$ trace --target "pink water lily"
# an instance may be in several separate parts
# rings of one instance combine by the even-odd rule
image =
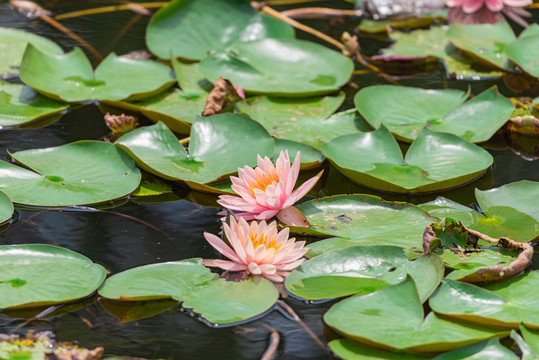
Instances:
[[[505,7],[523,7],[531,4],[534,2],[531,0],[445,0],[446,5],[449,7],[460,7],[465,13],[470,14],[475,12],[485,6],[492,12],[497,12],[501,11]]]
[[[296,242],[294,238],[289,238],[289,227],[279,232],[275,221],[268,224],[264,221],[258,222],[253,220],[249,225],[243,217],[237,221],[231,216],[230,225],[223,223],[223,230],[231,246],[231,248],[222,240],[218,236],[205,232],[204,236],[211,245],[231,261],[216,259],[204,260],[205,266],[218,267],[228,271],[244,271],[248,274],[259,275],[275,282],[282,282],[290,272],[300,265],[304,260],[303,256],[309,249],[304,247],[305,241]]]
[[[219,197],[218,203],[224,207],[235,212],[236,216],[249,220],[268,220],[275,216],[285,224],[297,226],[309,226],[308,222],[301,212],[292,206],[312,188],[321,176],[322,172],[307,181],[293,191],[300,169],[300,152],[298,152],[291,167],[287,150],[281,152],[275,164],[267,157],[263,158],[257,157],[257,168],[246,167],[238,169],[238,177],[231,176],[232,188],[239,196],[223,195]]]

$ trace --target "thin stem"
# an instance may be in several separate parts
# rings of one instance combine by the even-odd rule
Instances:
[[[267,6],[262,6],[261,12],[265,13],[282,21],[300,30],[304,31],[313,35],[333,45],[341,50],[345,48],[342,43],[332,38],[321,32],[310,27],[300,23],[294,20]]]
[[[348,10],[327,8],[317,7],[308,7],[306,8],[301,8],[282,11],[281,14],[288,17],[297,19],[300,18],[307,18],[311,19],[322,18],[332,16],[363,16],[363,10]]]
[[[103,56],[91,45],[79,36],[57,21],[46,14],[41,14],[40,18],[52,26],[61,31],[76,41],[81,45],[87,48],[99,61],[103,60]]]
[[[91,9],[82,10],[68,13],[60,14],[55,17],[56,20],[62,20],[77,17],[89,15],[119,11],[130,10],[135,11],[132,4],[125,4],[123,5],[117,5]],[[160,8],[165,6],[169,4],[169,2],[155,2],[151,3],[144,3],[136,4],[145,8]]]
[[[263,354],[261,358],[261,360],[268,360],[272,359],[276,352],[280,341],[280,337],[278,332],[272,327],[266,324],[265,327],[270,330],[270,342],[266,350]]]
[[[179,140],[179,143],[183,145],[188,144],[190,141],[190,137],[189,137]]]
[[[326,346],[314,333],[299,317],[290,306],[283,301],[281,300],[277,300],[277,305],[280,307],[287,313],[297,322],[298,322],[309,335],[322,349],[327,350]]]

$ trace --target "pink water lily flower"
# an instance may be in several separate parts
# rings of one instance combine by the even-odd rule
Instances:
[[[495,23],[504,20],[504,15],[524,27],[528,27],[528,23],[522,18],[531,16],[531,14],[522,8],[533,3],[533,0],[445,0],[445,4],[451,8],[448,17],[448,23],[455,23],[472,24]]]
[[[232,188],[239,196],[223,195],[219,197],[218,203],[224,207],[235,212],[235,216],[250,220],[268,220],[275,216],[285,224],[297,226],[310,226],[304,215],[292,205],[300,199],[313,187],[320,177],[322,172],[304,183],[294,191],[293,190],[300,171],[300,152],[298,152],[291,167],[287,150],[281,152],[275,164],[267,157],[263,159],[258,155],[257,160],[257,168],[246,167],[238,169],[238,177],[231,176]]]
[[[211,245],[231,261],[218,259],[204,260],[205,266],[218,267],[228,271],[244,271],[248,274],[259,275],[275,282],[282,282],[290,272],[303,263],[303,256],[309,249],[304,247],[305,241],[296,242],[294,238],[289,238],[289,227],[279,232],[275,221],[268,224],[264,221],[258,222],[253,220],[249,225],[243,217],[237,221],[231,216],[230,225],[223,223],[223,230],[232,248],[217,236],[206,232],[204,236]]]
[[[473,13],[477,11],[484,5],[492,12],[497,12],[501,11],[505,7],[523,7],[531,4],[534,2],[531,0],[445,0],[446,5],[449,7],[461,7],[465,13],[469,14]]]

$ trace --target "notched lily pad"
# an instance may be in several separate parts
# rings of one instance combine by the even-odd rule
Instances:
[[[400,147],[387,128],[382,125],[378,130],[368,133],[342,136],[322,145],[322,152],[336,167],[343,174],[355,182],[374,189],[399,193],[412,193],[431,192],[455,187],[471,181],[482,175],[493,162],[493,158],[487,151],[452,134],[433,132],[426,128],[422,130],[408,150],[404,159]],[[360,156],[350,156],[350,154],[363,154]]]
[[[140,183],[141,175],[133,160],[122,150],[109,143],[94,141],[81,141],[56,147],[20,151],[10,155],[29,169],[2,161],[0,163],[0,190],[5,192],[14,203],[37,206],[63,206],[93,204],[107,201],[122,197],[134,191]]]
[[[49,245],[32,244],[28,245],[0,245],[0,300],[0,309],[7,309],[51,305],[81,299],[91,294],[101,285],[106,275],[105,269],[84,256],[64,248]]]
[[[37,121],[46,117],[61,113],[70,106],[64,103],[60,103],[45,97],[37,93],[31,88],[27,86],[19,84],[13,84],[0,81],[0,128],[26,124],[35,120]]]
[[[4,27],[0,27],[0,79],[8,79],[17,77],[19,73],[19,68],[26,46],[30,43],[37,48],[53,54],[63,54],[63,50],[60,46],[46,38],[19,29]]]
[[[320,95],[335,92],[349,80],[354,68],[353,63],[348,57],[315,43],[293,39],[267,39],[236,43],[224,50],[218,51],[201,61],[200,68],[207,78],[214,82],[221,76],[231,81],[234,85],[242,87],[246,92],[276,96],[301,97],[313,95]]]
[[[509,328],[518,328],[521,323],[530,328],[539,329],[539,301],[534,291],[529,291],[539,286],[539,271],[531,271],[514,278],[489,283],[479,287],[475,285],[449,279],[445,279],[442,285],[430,299],[429,304],[433,311],[443,315],[479,324]]]
[[[210,183],[225,180],[231,174],[235,173],[239,167],[256,165],[257,155],[263,156],[272,156],[274,152],[274,141],[264,128],[256,122],[244,116],[235,114],[223,114],[206,117],[198,117],[192,125],[188,153],[171,131],[162,123],[137,129],[121,137],[116,144],[124,149],[136,159],[138,165],[146,171],[165,179],[185,182],[189,187],[203,191],[223,193],[222,191],[212,188]]]
[[[332,238],[314,242],[309,245],[308,257],[314,257],[329,251],[344,248],[361,245],[385,245],[402,247],[409,251],[421,249],[421,235],[425,227],[435,219],[422,210],[411,204],[399,202],[389,202],[375,196],[365,195],[339,195],[308,201],[296,206],[307,218],[311,225],[310,228],[291,227],[291,232],[306,235],[336,236],[340,238]]]
[[[258,13],[250,4],[240,0],[174,0],[155,14],[146,30],[146,43],[151,52],[163,59],[169,59],[173,57],[179,57],[187,59],[198,60],[205,58],[210,51],[220,50],[236,42],[251,41],[267,37],[278,38],[294,38],[294,29],[289,25],[268,15]]]
[[[501,95],[494,89],[487,90],[463,104],[468,94],[455,90],[429,90],[407,87],[388,85],[381,85],[364,88],[355,95],[354,101],[358,110],[374,128],[379,128],[382,123],[400,140],[411,142],[417,137],[421,130],[426,127],[430,130],[434,131],[454,134],[470,142],[474,143],[487,141],[491,137],[503,126],[512,114],[514,107],[510,101]]]
[[[424,251],[437,253],[443,258],[445,266],[457,270],[450,274],[448,278],[471,283],[493,281],[514,277],[522,272],[530,265],[533,255],[533,249],[529,243],[519,243],[507,238],[494,239],[478,232],[468,229],[461,223],[447,217],[442,222],[430,224],[425,230],[423,238]],[[490,245],[484,245],[485,241]]]
[[[153,95],[162,91],[171,86],[175,80],[172,70],[168,66],[149,60],[137,60],[119,57],[112,53],[108,55],[94,71],[86,55],[77,46],[71,53],[58,55],[45,52],[29,44],[25,52],[21,63],[20,76],[22,81],[39,92],[54,99],[72,102],[78,102],[90,100],[110,100],[137,99]]]
[[[339,333],[350,339],[361,343],[393,350],[421,352],[422,353],[448,351],[470,344],[498,336],[508,335],[508,331],[496,328],[469,324],[442,317],[433,312],[424,317],[424,311],[414,282],[409,276],[405,281],[393,286],[388,287],[367,295],[357,295],[344,300],[332,306],[324,316],[325,323]]]
[[[228,282],[212,273],[202,264],[201,259],[188,259],[180,261],[154,264],[134,268],[112,276],[106,281],[99,291],[100,295],[109,299],[125,301],[133,301],[163,299],[173,299],[182,303],[182,307],[200,315],[212,324],[232,324],[239,321],[244,321],[263,313],[273,306],[278,297],[278,292],[270,281],[259,277],[253,277],[241,282]]]

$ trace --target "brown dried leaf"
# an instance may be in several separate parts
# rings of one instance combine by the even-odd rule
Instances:
[[[137,119],[133,116],[123,114],[119,115],[111,115],[108,111],[104,118],[105,122],[108,128],[112,130],[115,133],[124,133],[130,131],[134,129],[138,126]]]
[[[215,83],[214,87],[211,91],[208,97],[202,116],[207,116],[214,115],[219,113],[227,106],[235,103],[245,98],[242,90],[235,88],[233,84],[229,80],[219,77]]]
[[[12,7],[18,12],[23,15],[33,20],[40,18],[42,15],[46,15],[51,16],[52,14],[50,11],[46,10],[38,4],[31,1],[25,0],[10,0],[9,2]]]

